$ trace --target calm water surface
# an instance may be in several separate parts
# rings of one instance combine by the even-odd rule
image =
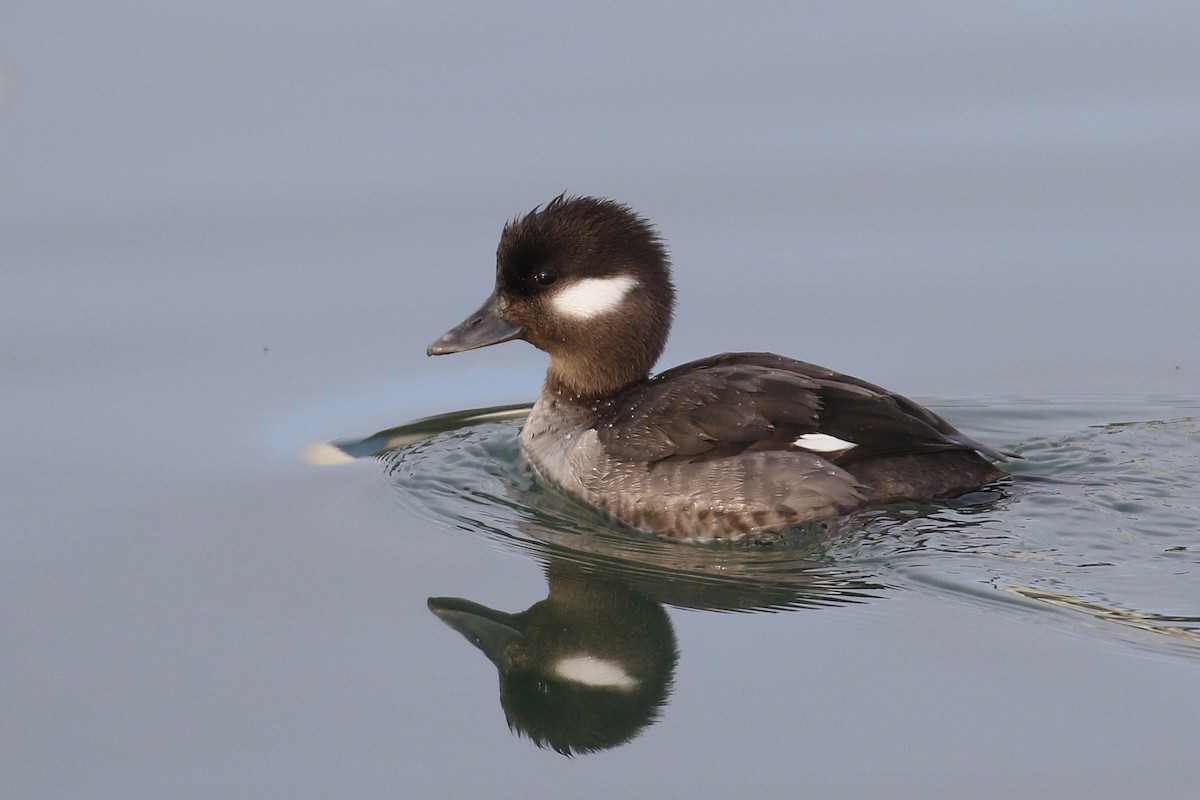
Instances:
[[[562,4],[136,3],[10,3],[0,12],[0,798],[656,797],[663,798],[1196,798],[1200,783],[1199,350],[1200,4],[1011,4],[948,11],[944,4],[780,5],[747,13],[673,3]],[[532,399],[546,367],[542,355],[518,343],[431,362],[424,347],[487,296],[502,222],[566,190],[625,200],[660,226],[675,262],[680,308],[662,368],[726,350],[768,350],[832,366],[928,403],[975,437],[1024,454],[1013,486],[960,507],[896,506],[793,535],[777,547],[682,547],[617,531],[532,481],[519,456],[514,419],[366,434],[428,416]],[[318,469],[300,458],[309,443],[359,441],[352,463]],[[591,682],[585,691],[538,672],[547,665]]]

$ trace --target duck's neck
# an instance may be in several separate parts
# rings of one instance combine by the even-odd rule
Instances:
[[[562,359],[552,358],[546,376],[545,389],[563,399],[582,404],[587,404],[603,398],[612,397],[628,387],[646,381],[649,369],[642,369],[627,362],[623,364],[601,359],[591,362],[573,360],[569,363]]]

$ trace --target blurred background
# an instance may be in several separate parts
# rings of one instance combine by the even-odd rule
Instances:
[[[676,328],[661,367],[726,350],[769,350],[824,364],[925,400],[984,402],[1023,397],[1191,397],[1199,390],[1200,8],[1195,3],[795,4],[262,2],[104,3],[0,2],[0,673],[0,794],[13,797],[258,796],[542,796],[635,791],[664,762],[661,796],[713,796],[813,784],[821,796],[1004,796],[1006,792],[1091,797],[1117,786],[1148,796],[1183,796],[1181,784],[1159,779],[1197,731],[1193,716],[1165,724],[1162,770],[1118,771],[1123,742],[1105,735],[1058,761],[1039,738],[1001,758],[988,734],[964,741],[946,708],[918,733],[865,745],[874,768],[856,772],[855,741],[872,713],[858,707],[793,761],[789,736],[757,740],[753,718],[739,719],[728,751],[718,729],[693,749],[685,729],[712,721],[681,710],[649,747],[571,763],[508,737],[482,659],[462,662],[482,683],[485,739],[456,739],[477,725],[428,682],[464,651],[425,610],[423,597],[486,585],[495,604],[516,610],[536,599],[538,568],[464,535],[435,537],[386,498],[371,467],[315,471],[298,460],[305,442],[383,429],[429,413],[533,399],[545,358],[520,344],[430,362],[425,345],[476,307],[492,288],[495,244],[505,221],[563,192],[607,196],[629,204],[657,224],[672,251],[680,297]],[[898,648],[938,635],[962,608],[911,629],[897,602],[844,629],[823,618],[820,643],[895,633]],[[1129,659],[1090,686],[1161,685],[1148,707],[1169,712],[1195,668]],[[757,653],[785,622],[705,623],[685,614],[678,631],[723,652]],[[1033,727],[1054,693],[1021,695],[1036,670],[997,680],[1023,699],[994,710],[1006,745]],[[793,765],[748,779],[715,767],[740,754]],[[1089,664],[1088,645],[1027,643],[1040,659]],[[937,700],[918,692],[888,697],[899,720]],[[996,659],[1007,634],[987,632],[975,644]],[[1081,720],[1064,714],[1045,735],[1070,736]],[[995,784],[1032,759],[1034,779]],[[717,696],[725,687],[718,669],[697,684]],[[977,664],[963,691],[996,677]],[[932,668],[914,656],[909,675]]]

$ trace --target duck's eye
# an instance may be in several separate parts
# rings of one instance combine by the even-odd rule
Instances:
[[[556,271],[549,269],[545,269],[538,272],[534,275],[534,279],[539,285],[546,286],[550,285],[556,281],[558,277],[558,273]]]

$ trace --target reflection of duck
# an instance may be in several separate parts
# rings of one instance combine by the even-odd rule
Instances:
[[[677,659],[675,637],[665,609],[616,582],[565,564],[553,564],[548,574],[549,596],[521,613],[509,614],[460,598],[430,598],[429,607],[437,616],[472,642],[498,667],[501,699],[510,727],[528,736],[534,743],[568,755],[611,748],[630,740],[655,719],[668,696]]]
[[[504,468],[490,474],[469,469],[449,483],[452,491],[510,512],[502,519],[480,520],[475,506],[461,521],[548,565],[549,597],[514,615],[459,598],[431,598],[429,609],[487,654],[499,671],[501,702],[510,725],[540,745],[569,754],[612,748],[632,738],[657,718],[667,699],[677,658],[675,639],[663,604],[692,609],[742,611],[810,608],[870,601],[888,591],[875,568],[840,554],[879,527],[903,520],[902,511],[873,511],[861,520],[846,518],[846,529],[824,524],[768,539],[689,548],[597,523],[596,514],[565,497],[519,477],[520,471],[505,459],[515,449],[512,430],[493,425],[474,442],[493,440],[505,451]],[[439,447],[412,447],[440,433],[521,414],[520,407],[464,411],[380,432],[364,440],[333,443],[347,457],[383,456],[389,475],[403,482],[414,476],[445,475]],[[478,463],[492,469],[499,463],[483,444]],[[462,438],[442,437],[447,452],[461,454]],[[499,487],[478,485],[499,478]]]
[[[908,399],[867,382],[818,366],[766,353],[729,353],[683,365],[651,378],[650,371],[666,344],[675,299],[665,247],[649,223],[621,204],[591,197],[560,197],[505,227],[498,249],[495,289],[480,309],[428,347],[429,355],[454,353],[521,338],[550,354],[546,381],[521,434],[521,448],[540,477],[592,507],[632,527],[681,540],[736,539],[899,500],[953,497],[1006,476],[987,459],[1007,460],[1005,455],[964,435],[939,416]]]

